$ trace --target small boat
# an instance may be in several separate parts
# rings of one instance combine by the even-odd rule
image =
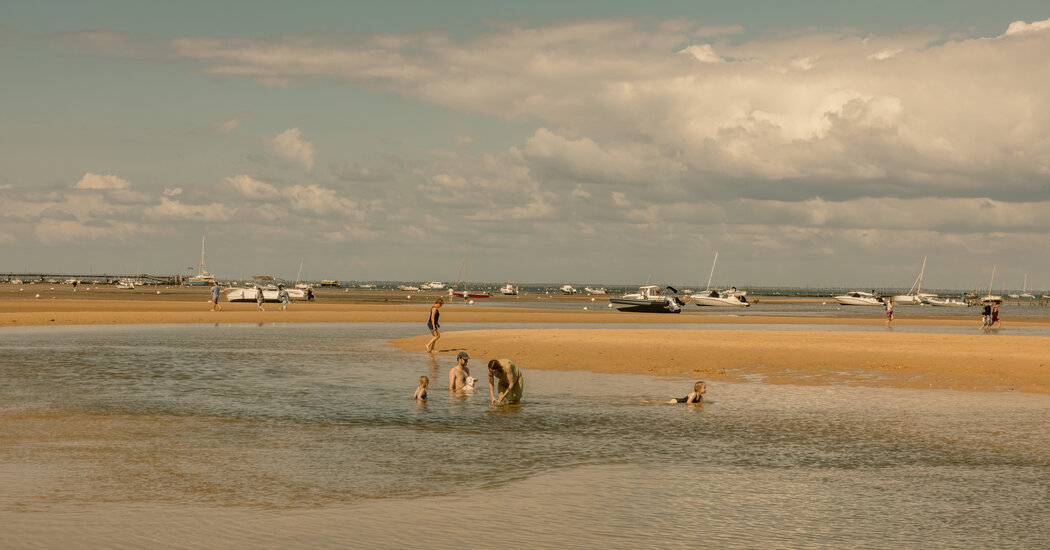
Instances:
[[[408,285],[398,285],[398,290],[410,292],[419,292],[420,288],[416,286]]]
[[[19,285],[23,284],[23,281],[20,279],[12,279],[8,282],[11,284],[15,285]]]
[[[679,313],[684,302],[674,295],[659,295],[660,287],[656,285],[641,286],[638,293],[631,293],[618,297],[609,299],[610,303],[614,305],[621,311],[646,312],[673,313]]]
[[[464,298],[487,298],[491,297],[491,294],[487,292],[477,291],[451,291],[453,296]]]
[[[117,289],[126,290],[135,290],[135,285],[133,281],[129,279],[121,279],[116,286]]]
[[[272,276],[253,276],[256,284],[252,286],[232,287],[225,290],[226,297],[229,302],[256,302],[260,291],[262,292],[264,302],[279,303],[281,290],[287,292],[290,298],[294,300],[305,299],[307,295],[305,289],[293,288],[288,288],[282,283],[277,283]]]
[[[873,292],[853,291],[848,292],[848,293],[834,297],[841,305],[867,306],[881,306],[885,303],[882,297]]]
[[[205,269],[205,237],[202,235],[202,244],[201,259],[197,275],[188,278],[183,281],[183,286],[213,286],[216,282],[216,278]]]
[[[444,290],[448,288],[447,284],[442,282],[438,282],[434,281],[436,282],[431,282],[420,285],[420,290]]]
[[[734,287],[729,290],[718,291],[713,289],[692,294],[689,298],[698,306],[714,306],[749,307],[750,305],[746,298],[746,291],[739,291]]]
[[[518,288],[509,283],[499,289],[503,295],[518,295]]]
[[[920,273],[908,292],[904,294],[894,296],[892,299],[894,303],[899,305],[904,304],[925,304],[927,298],[936,298],[938,294],[930,293],[923,293],[921,289],[927,257],[924,257]]]
[[[951,298],[927,298],[922,303],[938,307],[969,307],[969,302]]]
[[[559,290],[563,293],[569,295],[575,295],[578,291],[573,286],[566,284],[568,285],[563,285]]]
[[[603,287],[593,288],[588,286],[583,289],[587,294],[594,295],[603,295],[607,294],[607,289]]]

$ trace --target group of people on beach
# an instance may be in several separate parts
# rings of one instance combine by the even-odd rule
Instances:
[[[488,375],[491,403],[498,405],[505,404],[517,404],[521,401],[524,385],[524,379],[520,368],[508,359],[491,359],[488,363]],[[471,376],[468,364],[470,358],[468,352],[462,351],[457,354],[457,363],[449,372],[448,377],[449,381],[448,386],[450,393],[463,393],[472,394],[475,389],[477,379]],[[418,386],[412,398],[420,400],[426,400],[429,386],[429,377],[420,375]]]
[[[519,404],[523,395],[524,381],[522,370],[509,359],[490,359],[487,366],[491,404]],[[471,376],[468,366],[469,354],[461,350],[457,355],[457,363],[449,372],[448,390],[453,393],[473,393],[477,379]],[[437,340],[440,338],[440,310],[444,303],[443,298],[438,298],[431,307],[427,323],[431,337],[425,346],[426,353],[433,354]],[[694,386],[694,391],[682,398],[673,399],[668,403],[702,403],[707,383],[697,382]],[[426,376],[420,376],[413,398],[419,400],[426,400],[430,379]]]
[[[982,309],[982,323],[981,328],[986,331],[995,328],[995,330],[1001,329],[1001,321],[999,318],[999,303],[993,304],[985,304]]]

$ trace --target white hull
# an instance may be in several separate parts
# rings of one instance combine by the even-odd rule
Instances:
[[[730,307],[749,307],[750,305],[743,296],[713,297],[709,296],[693,295],[692,300],[697,306]]]
[[[833,297],[842,305],[863,306],[883,306],[884,304],[882,299],[869,293],[863,292],[849,292],[847,294]]]
[[[416,292],[420,291],[420,288],[415,286],[405,285],[400,285],[399,284],[398,289],[402,291]]]
[[[518,295],[518,288],[513,286],[509,284],[500,288],[500,292],[504,295]]]
[[[225,292],[228,302],[257,302],[258,291],[253,288],[228,288]],[[267,289],[262,291],[263,295],[263,301],[273,303],[280,302],[279,295],[279,290],[273,289]],[[305,299],[305,292],[301,289],[286,289],[290,298],[294,300],[300,300]]]
[[[593,295],[603,295],[607,294],[607,290],[604,288],[597,288],[585,287],[584,289],[588,294]]]
[[[937,307],[967,307],[970,305],[967,303],[962,301],[951,299],[943,299],[930,298],[924,302],[930,305]]]

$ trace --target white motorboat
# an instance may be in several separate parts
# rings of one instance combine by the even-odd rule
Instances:
[[[879,296],[872,292],[854,291],[847,292],[849,293],[833,297],[842,305],[867,306],[881,306],[885,303],[881,296]]]
[[[578,291],[573,286],[566,284],[568,285],[563,285],[559,290],[563,293],[565,294],[572,295],[576,294]]]
[[[133,281],[129,279],[122,279],[117,282],[116,289],[127,290],[135,290],[135,285]]]
[[[749,307],[750,303],[746,299],[746,291],[740,291],[733,287],[729,290],[724,290],[710,289],[714,271],[717,264],[718,254],[716,250],[706,289],[689,295],[689,298],[698,306],[714,306]]]
[[[255,286],[233,287],[225,289],[226,298],[230,302],[257,302],[258,292],[262,292],[264,302],[280,302],[280,294],[282,290],[287,292],[290,298],[294,300],[306,299],[306,290],[298,288],[286,288],[284,284],[277,284],[275,279],[270,276],[254,276],[253,278],[256,282]]]
[[[951,298],[928,298],[923,301],[923,303],[933,306],[940,307],[969,307],[970,304],[965,301]]]
[[[509,283],[499,289],[503,295],[518,295],[518,287],[513,285]]]
[[[249,287],[232,287],[225,290],[226,297],[229,302],[256,302],[260,289]],[[306,293],[303,289],[285,288],[262,288],[263,302],[274,303],[280,302],[280,294],[281,290],[286,291],[292,300],[301,300],[306,298]]]
[[[441,282],[431,282],[420,285],[420,290],[444,290],[448,288],[448,284]]]
[[[398,289],[402,291],[414,292],[418,292],[420,291],[420,287],[409,285],[398,285]]]
[[[700,292],[690,295],[689,298],[698,306],[714,306],[749,307],[750,305],[746,298],[746,291],[738,291],[734,286],[732,289],[720,291],[714,289]]]
[[[587,294],[594,295],[603,295],[607,294],[607,289],[603,287],[593,288],[588,286],[583,289]]]
[[[656,285],[641,286],[638,293],[629,293],[617,298],[609,298],[610,304],[614,305],[621,311],[675,313],[679,313],[684,302],[673,295],[659,295],[660,287]]]

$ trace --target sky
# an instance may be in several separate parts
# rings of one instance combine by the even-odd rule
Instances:
[[[928,287],[970,289],[989,286],[995,268],[995,288],[1047,289],[1050,278],[1050,6],[1036,1],[770,1],[429,2],[103,1],[6,2],[0,15],[0,272],[195,274],[204,237],[207,269],[222,279],[266,275],[307,279],[432,281],[471,281],[706,284],[717,251],[716,285],[909,288],[927,257],[924,281]]]

